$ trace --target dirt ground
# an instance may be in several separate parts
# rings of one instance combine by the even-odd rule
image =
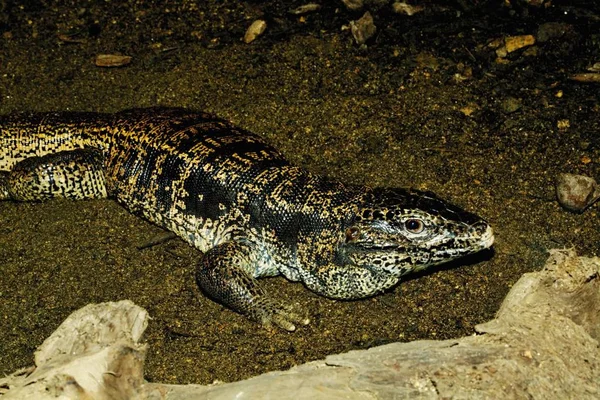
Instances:
[[[551,248],[575,247],[581,255],[599,255],[598,205],[581,214],[566,212],[556,201],[554,181],[564,171],[598,178],[600,161],[600,83],[573,81],[573,74],[598,71],[600,60],[600,7],[593,1],[423,1],[421,11],[411,16],[394,12],[388,1],[369,1],[361,10],[351,11],[340,1],[323,2],[321,9],[302,15],[289,13],[303,2],[263,1],[128,1],[124,2],[0,0],[0,115],[16,111],[82,110],[110,112],[133,107],[180,106],[213,112],[265,137],[294,163],[346,182],[393,186],[410,186],[431,191],[489,219],[496,232],[495,250],[410,278],[385,294],[366,300],[346,302],[325,299],[281,278],[262,280],[266,288],[307,311],[313,322],[294,333],[270,332],[202,296],[194,284],[193,271],[202,254],[176,239],[141,251],[137,247],[164,233],[161,229],[131,215],[112,201],[26,203],[0,202],[0,375],[33,364],[32,352],[71,312],[89,303],[129,299],[147,309],[152,317],[148,333],[147,380],[168,383],[209,383],[215,380],[231,381],[321,358],[326,355],[396,341],[452,338],[474,333],[474,325],[492,318],[505,294],[521,274],[541,268]],[[362,46],[357,45],[348,26],[369,10],[378,31]],[[98,67],[93,62],[98,54],[131,55],[131,64],[113,68]],[[259,17],[267,22],[267,30],[249,45],[241,41],[247,28]],[[501,48],[518,36],[527,45],[509,52]]]

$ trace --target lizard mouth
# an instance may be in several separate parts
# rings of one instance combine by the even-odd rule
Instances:
[[[474,225],[468,230],[471,233],[460,239],[455,237],[456,245],[447,247],[440,251],[441,259],[439,263],[445,262],[444,259],[447,261],[478,252],[491,247],[495,240],[493,230],[486,222],[481,222]]]
[[[482,248],[488,248],[492,246],[494,242],[495,239],[492,227],[488,226],[482,237],[481,244]]]
[[[381,252],[389,252],[397,250],[401,247],[397,244],[383,244],[363,243],[359,243],[361,244],[356,244],[352,246],[351,251],[360,252],[372,253]]]
[[[455,247],[450,253],[455,257],[472,253],[491,247],[495,239],[493,230],[491,226],[484,222],[480,222],[470,227],[470,234],[462,239],[456,237],[451,241],[457,244],[462,242],[462,245]],[[351,243],[347,244],[347,251],[353,253],[357,252],[364,253],[374,253],[406,251],[408,246],[397,243],[383,242],[384,243],[363,242],[358,243]],[[435,245],[429,249],[434,252]]]

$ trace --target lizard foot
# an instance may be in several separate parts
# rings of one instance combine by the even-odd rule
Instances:
[[[274,326],[292,332],[296,330],[296,325],[306,325],[310,323],[310,319],[301,315],[294,311],[292,307],[271,299],[262,297],[256,299],[253,305],[252,316],[268,329],[270,329]]]

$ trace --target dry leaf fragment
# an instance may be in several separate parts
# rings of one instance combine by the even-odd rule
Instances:
[[[500,58],[505,58],[508,54],[520,49],[526,47],[533,45],[536,41],[534,35],[522,35],[518,36],[510,36],[503,39],[504,44],[500,47],[498,47],[502,42],[495,40],[489,44],[489,46],[496,49],[496,55]]]
[[[127,65],[131,62],[132,58],[131,56],[118,55],[110,54],[100,54],[96,56],[95,65],[99,67],[119,67]]]
[[[305,4],[298,7],[289,11],[290,14],[296,15],[300,15],[316,11],[320,9],[322,5],[314,3],[308,3],[310,4]]]
[[[570,76],[569,79],[580,82],[587,83],[600,83],[600,73],[578,73],[580,74],[575,74]]]
[[[342,0],[342,1],[346,6],[349,9],[355,11],[361,9],[364,5],[364,1],[362,0]]]
[[[60,41],[66,43],[75,43],[79,44],[81,43],[85,43],[85,39],[81,38],[78,38],[73,35],[71,35],[59,33],[57,36]]]
[[[508,53],[510,53],[519,49],[535,44],[535,37],[532,35],[522,35],[518,36],[510,36],[505,38],[505,46]]]
[[[392,4],[392,7],[395,13],[409,15],[407,16],[411,16],[424,10],[424,7],[421,5],[416,5],[414,6],[409,4],[405,2],[396,2]]]

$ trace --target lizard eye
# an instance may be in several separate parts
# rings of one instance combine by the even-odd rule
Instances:
[[[404,224],[406,229],[407,230],[412,233],[417,234],[423,232],[424,228],[424,224],[422,220],[412,218],[414,219],[410,219],[406,220]]]
[[[356,227],[351,227],[346,230],[346,242],[351,242],[356,241],[359,237],[360,233],[360,229]]]

